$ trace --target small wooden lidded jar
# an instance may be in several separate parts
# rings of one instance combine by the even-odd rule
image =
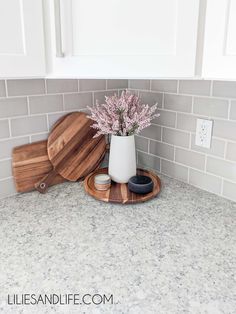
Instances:
[[[101,190],[101,191],[110,189],[111,183],[111,179],[109,175],[105,174],[99,174],[95,176],[94,181],[94,185],[97,190]]]

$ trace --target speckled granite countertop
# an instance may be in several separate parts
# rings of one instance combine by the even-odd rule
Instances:
[[[82,183],[67,183],[54,187],[45,195],[34,192],[0,200],[0,312],[5,314],[14,313],[121,313],[145,314],[222,313],[236,313],[236,282],[235,276],[236,248],[236,204],[172,179],[161,176],[163,187],[161,194],[156,198],[144,204],[132,205],[118,205],[99,202],[84,193]],[[44,294],[87,293],[113,294],[115,304],[95,305],[37,305],[14,306],[7,304],[7,295],[14,293]]]

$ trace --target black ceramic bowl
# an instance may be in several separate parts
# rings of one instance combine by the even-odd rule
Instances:
[[[153,182],[151,178],[147,176],[139,175],[129,178],[128,185],[129,190],[135,193],[140,194],[146,194],[152,192],[153,188]]]

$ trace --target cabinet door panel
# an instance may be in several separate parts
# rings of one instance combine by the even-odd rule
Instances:
[[[38,76],[45,75],[43,30],[42,15],[42,4],[41,0],[6,0],[8,1],[1,0],[0,5],[0,77],[7,77]]]
[[[175,55],[176,44],[177,0],[167,0],[164,2],[161,0],[150,0],[142,1],[132,0],[126,1],[125,8],[121,0],[101,0],[97,1],[91,0],[72,0],[73,39],[73,55],[79,55],[83,54],[90,55],[116,55],[165,54]],[[98,14],[101,7],[107,8]],[[112,45],[108,42],[113,39]]]
[[[206,77],[236,79],[236,0],[224,0],[218,1],[212,0],[208,0],[206,16],[205,42],[204,49],[203,76]]]
[[[196,49],[199,0],[193,0],[101,0],[97,1],[91,0],[62,0],[62,24],[63,46],[65,54],[65,59],[53,58],[54,75],[60,75],[65,74],[86,77],[170,77],[176,76],[189,77],[194,75]]]
[[[24,48],[25,44],[24,39],[24,33],[22,21],[23,16],[22,15],[22,1],[14,0],[8,1],[0,1],[0,10],[1,14],[0,23],[0,39],[1,37],[0,46],[0,55],[6,54],[24,55]]]

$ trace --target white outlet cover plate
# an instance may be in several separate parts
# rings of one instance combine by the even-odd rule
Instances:
[[[195,144],[198,146],[206,148],[210,148],[211,146],[212,130],[213,122],[212,120],[198,119],[197,120],[196,135]]]

